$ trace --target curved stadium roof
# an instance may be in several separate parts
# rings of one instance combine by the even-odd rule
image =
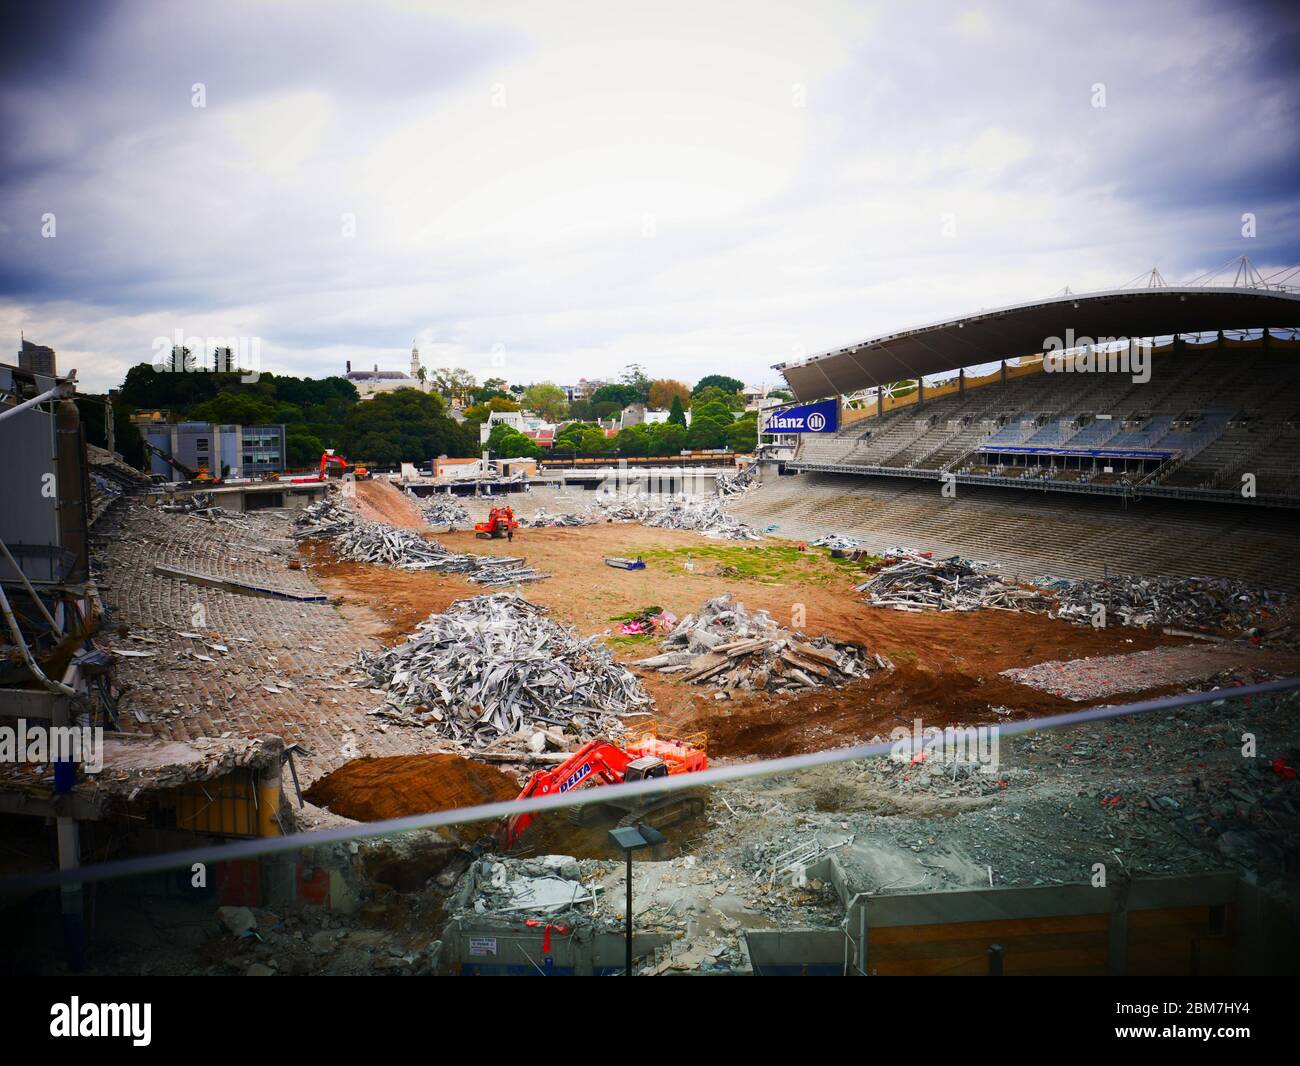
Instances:
[[[1078,338],[1143,338],[1228,330],[1300,327],[1300,294],[1275,289],[1204,286],[1117,290],[1066,296],[1001,308],[878,337],[795,362],[776,364],[796,398],[801,401],[848,393],[883,384],[1042,352],[1047,337],[1065,338],[1068,329]]]

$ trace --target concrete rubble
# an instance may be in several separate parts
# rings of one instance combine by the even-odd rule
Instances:
[[[515,594],[502,593],[457,601],[444,613],[431,615],[406,642],[376,654],[362,655],[362,667],[386,702],[375,713],[404,724],[420,726],[470,747],[482,748],[506,735],[553,726],[584,739],[621,732],[620,714],[641,710],[651,702],[636,676],[614,660],[597,636],[581,639],[572,628],[549,620],[540,607]]]
[[[663,643],[664,653],[637,661],[637,665],[667,674],[679,674],[684,681],[700,684],[709,682],[726,691],[743,690],[791,691],[828,686],[837,688],[869,673],[871,666],[883,668],[890,664],[882,656],[871,656],[862,646],[834,642],[824,636],[809,638],[781,627],[764,611],[749,612],[728,593],[706,602],[698,614],[691,614],[680,620]]]

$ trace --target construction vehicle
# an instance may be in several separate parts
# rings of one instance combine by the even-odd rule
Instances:
[[[144,446],[147,451],[157,456],[168,464],[188,481],[210,482],[214,483],[219,480],[213,477],[208,466],[203,464],[196,470],[182,463],[168,452],[144,439]]]
[[[360,465],[352,465],[342,456],[335,453],[333,449],[326,449],[321,455],[319,471],[319,480],[324,481],[328,480],[331,466],[336,464],[341,468],[339,473],[346,474],[350,466],[355,480],[370,480],[372,475],[367,467]]]
[[[477,523],[474,528],[477,537],[481,539],[498,539],[504,536],[512,541],[515,530],[519,528],[519,523],[515,517],[512,508],[508,505],[492,507],[486,522]]]
[[[708,769],[704,734],[681,738],[665,736],[651,726],[624,749],[601,739],[589,741],[558,766],[534,772],[516,799],[521,800],[564,793],[573,789],[664,778]],[[572,818],[584,825],[613,817],[618,826],[648,822],[660,829],[703,812],[705,800],[698,792],[672,791],[665,795],[646,794],[590,803],[570,809]],[[515,846],[537,814],[529,812],[504,818],[497,831],[497,845],[504,852]]]

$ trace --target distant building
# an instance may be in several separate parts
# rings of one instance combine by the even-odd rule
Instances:
[[[213,477],[255,477],[265,473],[284,472],[286,461],[286,431],[283,425],[244,426],[194,422],[169,423],[144,419],[133,419],[147,443],[195,472],[206,467]],[[185,476],[162,456],[150,450],[150,472],[172,481]]]
[[[353,371],[351,361],[346,362],[346,379],[356,387],[360,398],[364,400],[379,393],[395,391],[404,388],[413,388],[427,393],[428,387],[427,382],[421,382],[419,375],[421,367],[418,348],[413,345],[411,352],[410,372],[380,370],[378,364],[374,364],[373,371]]]
[[[589,400],[596,390],[608,383],[599,379],[590,380],[583,378],[575,385],[561,386],[566,395],[567,399],[570,403],[581,400]]]
[[[658,410],[648,409],[645,404],[638,402],[629,405],[623,409],[620,418],[620,428],[627,428],[640,424],[658,424],[667,423],[671,413],[669,410]]]
[[[35,344],[23,338],[19,355],[19,368],[32,373],[48,376],[56,376],[56,353],[52,348]]]
[[[493,427],[499,424],[509,425],[517,431],[541,443],[536,435],[549,431],[550,439],[554,439],[556,424],[549,422],[539,415],[528,411],[495,411],[490,413],[487,421],[481,423],[479,428],[481,445],[487,442]]]

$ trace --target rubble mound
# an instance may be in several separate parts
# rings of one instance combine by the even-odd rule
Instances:
[[[762,535],[723,509],[719,501],[674,501],[666,503],[657,503],[635,498],[598,499],[595,505],[602,516],[610,521],[636,521],[648,527],[693,531],[714,539],[749,540],[760,540]]]
[[[424,499],[415,498],[424,521],[431,526],[452,526],[467,522],[469,518],[469,512],[456,498],[448,495],[440,495]]]
[[[532,528],[573,527],[585,526],[594,524],[597,520],[592,514],[568,513],[553,514],[540,507],[533,516],[522,520],[520,524]]]
[[[622,731],[617,715],[651,703],[636,676],[616,662],[596,636],[583,639],[570,627],[548,619],[542,608],[511,592],[458,600],[444,613],[431,615],[405,643],[376,654],[362,656],[362,664],[376,686],[384,691],[389,718],[431,729],[445,737],[480,748],[505,735],[532,728],[559,727],[585,739]]]
[[[387,566],[397,569],[465,574],[472,583],[488,586],[502,586],[544,579],[547,575],[527,566],[523,558],[452,552],[436,541],[427,539],[417,530],[383,523],[360,521],[352,511],[332,496],[306,509],[296,521],[295,539],[322,538],[329,541],[336,555],[345,560]]]
[[[359,821],[376,821],[512,799],[518,795],[520,787],[511,775],[494,767],[454,754],[441,753],[356,759],[318,780],[303,794],[306,800],[339,815]]]
[[[1045,614],[1052,603],[1038,592],[1023,589],[1004,581],[992,565],[955,556],[935,560],[930,553],[904,548],[893,548],[884,552],[885,561],[872,577],[856,588],[868,594],[867,602],[873,606],[905,611],[972,611],[989,607]]]
[[[1208,578],[1170,579],[1120,576],[1103,580],[1070,581],[1059,578],[1046,578],[1040,584],[1052,590],[1059,599],[1058,617],[1090,625],[1097,606],[1103,606],[1112,619],[1132,626],[1171,625],[1243,632],[1278,618],[1287,607],[1287,598],[1284,593],[1262,590],[1237,580]]]
[[[780,691],[842,686],[855,678],[867,676],[871,665],[886,668],[890,663],[879,656],[872,656],[860,645],[835,642],[824,636],[808,638],[780,627],[764,609],[751,613],[728,593],[708,601],[698,613],[684,617],[663,642],[665,653],[638,661],[638,665],[669,674],[679,673],[684,681],[699,683],[711,682],[723,689]]]

